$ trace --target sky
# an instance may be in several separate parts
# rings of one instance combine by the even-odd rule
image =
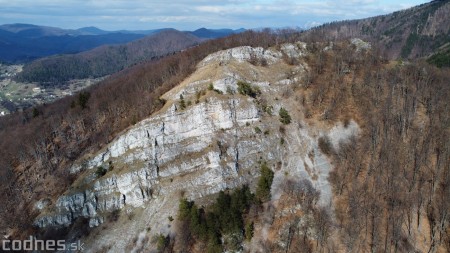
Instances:
[[[89,26],[94,26],[106,30],[141,30],[163,28],[169,27],[181,30],[193,30],[203,27],[216,29],[220,28],[245,29],[266,27],[277,28],[297,27],[306,28],[331,21],[363,18],[385,14],[424,3],[430,1],[418,0],[327,0],[322,1],[302,0],[291,1],[271,0],[166,0],[0,0],[0,24],[23,23],[74,29]]]

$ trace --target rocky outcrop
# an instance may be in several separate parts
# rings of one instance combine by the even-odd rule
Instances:
[[[203,175],[188,182],[193,187],[198,186],[200,189],[194,193],[198,197],[214,193],[231,186],[226,179],[237,175],[236,147],[232,146],[233,138],[218,140],[217,135],[218,131],[227,136],[227,131],[244,126],[249,123],[259,120],[259,111],[249,98],[233,98],[225,100],[212,98],[206,103],[200,103],[183,110],[177,110],[175,103],[165,112],[141,122],[110,144],[107,149],[86,162],[73,166],[70,171],[74,173],[84,170],[91,174],[99,167],[115,167],[102,178],[96,179],[94,175],[88,176],[80,186],[91,188],[82,192],[69,193],[59,198],[55,206],[55,212],[50,215],[43,215],[36,221],[36,225],[43,227],[50,225],[68,225],[79,216],[88,217],[97,220],[99,213],[119,209],[127,205],[135,207],[141,206],[154,195],[167,194],[181,187],[176,185],[169,188],[161,188],[159,184],[165,179],[191,173]],[[244,142],[238,144],[237,149],[248,149],[250,143]],[[243,134],[239,139],[245,139],[247,135]],[[206,173],[199,173],[202,169]]]
[[[301,85],[303,73],[308,69],[301,58],[307,53],[305,43],[280,45],[280,50],[242,47],[218,52],[207,57],[200,63],[196,72],[178,86],[163,96],[168,102],[160,111],[151,117],[138,123],[119,136],[100,152],[93,156],[82,159],[69,169],[73,173],[78,173],[79,177],[72,187],[52,205],[43,208],[40,216],[36,219],[35,224],[40,227],[70,224],[79,217],[90,218],[89,226],[97,226],[103,222],[109,213],[115,210],[126,210],[127,214],[139,209],[141,214],[102,238],[105,245],[113,243],[119,252],[127,245],[118,242],[118,237],[126,235],[124,240],[131,240],[130,231],[147,231],[150,226],[152,233],[170,232],[169,216],[176,217],[178,200],[182,196],[195,200],[203,199],[222,190],[247,184],[254,189],[258,177],[261,162],[266,160],[276,173],[271,191],[275,202],[280,195],[282,184],[287,177],[292,180],[309,180],[321,193],[320,204],[329,205],[331,197],[331,189],[327,180],[330,165],[326,157],[318,149],[317,138],[328,133],[334,145],[357,133],[358,125],[351,120],[349,127],[338,126],[325,128],[310,127],[303,121],[302,110],[288,92],[296,85]],[[261,90],[261,95],[254,99],[237,93],[237,81],[245,81]],[[278,110],[282,107],[291,112],[292,123],[285,126],[279,121]],[[285,63],[283,54],[297,59],[300,63],[294,66]],[[268,65],[262,66],[250,63],[254,57],[267,60]],[[102,176],[96,173],[100,167],[108,171]],[[213,84],[214,90],[208,90],[209,84]]]
[[[269,49],[267,50],[261,47],[254,48],[249,46],[242,46],[244,47],[239,47],[214,53],[206,57],[200,64],[200,66],[205,66],[212,63],[219,62],[223,64],[232,60],[240,62],[251,61],[252,59],[256,59],[260,60],[262,59],[266,60],[268,64],[272,64],[278,61],[282,56],[281,52]]]

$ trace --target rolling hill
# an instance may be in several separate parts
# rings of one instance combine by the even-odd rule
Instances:
[[[73,54],[89,50],[103,45],[122,44],[142,38],[146,36],[158,33],[164,31],[173,30],[175,29],[167,28],[144,30],[129,30],[107,31],[94,27],[85,27],[77,29],[64,29],[55,27],[41,26],[29,24],[5,24],[0,26],[0,61],[7,63],[27,63],[36,59],[57,54]],[[201,39],[212,39],[226,36],[244,31],[244,29],[233,30],[231,29],[210,29],[203,28],[193,31],[185,31]]]
[[[163,31],[123,45],[115,45],[103,46],[81,53],[70,55],[53,56],[36,60],[24,66],[23,71],[16,77],[19,81],[30,82],[39,82],[44,85],[52,85],[73,79],[79,79],[91,77],[99,77],[112,74],[123,69],[139,62],[156,58],[178,51],[197,44],[202,40],[190,34],[173,30],[163,30]]]
[[[201,28],[192,32],[188,32],[195,36],[201,38],[207,39],[211,39],[223,37],[234,34],[236,34],[246,31],[243,28],[235,30],[229,29],[213,29]]]
[[[4,25],[0,27],[0,60],[9,63],[22,63],[31,61],[43,57],[56,54],[61,54],[76,53],[92,49],[99,46],[107,44],[121,44],[142,38],[146,35],[140,34],[109,33],[92,35],[84,32],[79,32],[50,27],[44,27],[29,25]]]

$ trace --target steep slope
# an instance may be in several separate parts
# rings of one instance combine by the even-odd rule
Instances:
[[[375,45],[391,59],[402,58],[414,58],[425,57],[436,51],[440,47],[450,41],[450,18],[450,1],[435,1],[424,4],[390,14],[358,20],[336,22],[323,25],[306,32],[306,37],[311,36],[313,41],[340,40],[358,37],[370,42]]]
[[[6,197],[0,208],[0,226],[5,238],[21,238],[36,233],[40,239],[56,233],[63,239],[80,240],[93,252],[138,252],[147,251],[204,252],[209,249],[209,241],[196,235],[190,227],[180,225],[177,201],[183,197],[194,200],[201,209],[198,219],[205,219],[219,190],[229,192],[240,185],[249,184],[252,192],[260,175],[258,167],[266,161],[275,175],[271,189],[272,198],[245,211],[245,227],[238,233],[221,237],[222,251],[283,252],[450,252],[450,172],[450,116],[448,109],[450,74],[447,69],[438,69],[423,62],[407,63],[388,61],[372,51],[373,45],[357,39],[319,43],[284,43],[298,38],[248,32],[223,40],[211,41],[157,61],[136,66],[109,78],[103,83],[88,90],[91,98],[82,110],[76,102],[87,93],[38,108],[42,113],[36,117],[29,111],[0,120],[1,189]],[[281,124],[280,107],[286,108],[291,117],[290,124]],[[218,50],[244,45],[254,45],[214,53]],[[32,223],[42,227],[38,231],[26,225]],[[237,237],[233,249],[226,243]],[[254,232],[243,242],[243,233]]]
[[[173,242],[162,247],[193,252],[204,252],[206,242],[195,236],[189,240],[178,237],[188,228],[179,226],[177,201],[183,197],[193,200],[207,210],[218,192],[247,184],[254,191],[260,174],[258,167],[266,161],[274,174],[270,200],[256,207],[247,214],[255,229],[254,234],[248,242],[238,241],[237,249],[267,252],[309,252],[340,249],[345,252],[382,250],[388,248],[402,252],[448,251],[449,203],[445,199],[450,193],[448,168],[449,142],[449,115],[446,111],[449,73],[426,65],[394,65],[373,55],[368,44],[356,39],[349,43],[282,44],[268,49],[247,47],[240,47],[218,52],[205,57],[193,74],[161,97],[166,103],[158,112],[124,131],[99,151],[82,157],[66,169],[79,177],[63,195],[36,202],[40,214],[34,221],[37,226],[46,228],[86,221],[94,233],[81,237],[91,252],[104,251],[116,252],[156,248],[158,236]],[[285,108],[291,119],[282,124],[281,108]],[[228,242],[228,235],[223,237],[223,250],[233,249]]]
[[[306,43],[282,44],[281,50],[246,47],[241,47],[215,53],[205,58],[198,66],[196,71],[179,85],[164,95],[167,104],[158,113],[128,129],[100,152],[92,156],[82,158],[70,169],[71,173],[83,173],[68,192],[43,210],[35,223],[40,227],[70,224],[80,217],[89,218],[89,226],[97,226],[107,221],[110,213],[123,208],[123,213],[134,213],[131,221],[111,224],[112,228],[92,238],[86,238],[87,247],[93,252],[107,247],[120,253],[141,232],[150,237],[159,233],[174,233],[167,218],[176,216],[178,200],[183,196],[193,200],[207,200],[210,195],[226,189],[248,184],[254,188],[259,174],[258,164],[266,160],[276,171],[272,193],[274,201],[282,195],[282,188],[287,176],[293,181],[309,180],[316,189],[321,190],[320,205],[331,206],[331,188],[327,180],[330,164],[318,148],[318,138],[326,134],[331,136],[334,144],[358,134],[359,126],[353,121],[348,125],[310,126],[304,122],[303,109],[294,106],[295,97],[286,98],[283,94],[290,89],[302,86],[307,66],[302,58],[306,55]],[[237,93],[239,81],[249,82],[255,89],[259,87],[261,94],[256,98]],[[277,113],[283,106],[292,114],[292,123],[285,126],[279,121]],[[283,55],[294,57],[301,62],[295,66],[285,64]],[[100,167],[108,169],[106,175],[99,177],[95,173]],[[253,65],[254,61],[265,62],[264,66]],[[209,83],[213,85],[215,90],[208,90]],[[254,129],[262,129],[263,133]]]
[[[450,67],[450,43],[448,43],[435,50],[435,52],[427,59],[427,63],[428,62],[435,65],[440,68],[443,67]]]
[[[25,238],[35,216],[33,209],[34,200],[59,195],[70,185],[74,177],[68,174],[67,166],[81,156],[98,150],[124,129],[147,117],[162,107],[165,102],[159,97],[178,84],[195,70],[195,66],[207,55],[221,49],[244,45],[265,46],[275,43],[275,36],[265,33],[246,32],[241,34],[203,43],[198,46],[189,48],[181,52],[131,67],[107,78],[97,85],[90,87],[81,94],[66,97],[55,102],[6,116],[0,118],[0,175],[0,190],[6,197],[0,208],[0,229],[2,233],[11,234],[16,238]],[[85,109],[80,107],[80,99],[84,101],[89,94]],[[16,215],[14,210],[22,210],[20,215]]]
[[[445,109],[447,105],[449,73],[426,65],[394,65],[372,54],[368,44],[358,39],[350,42],[305,44],[300,42],[283,44],[267,49],[245,46],[217,52],[206,57],[198,64],[194,73],[162,96],[165,104],[157,113],[127,129],[99,151],[82,157],[66,169],[79,178],[60,196],[42,199],[36,203],[39,215],[34,221],[35,225],[45,229],[84,222],[93,233],[81,237],[89,250],[116,252],[158,248],[157,238],[168,238],[167,250],[204,252],[207,242],[194,234],[189,226],[181,226],[178,214],[178,202],[182,197],[194,201],[206,212],[218,193],[247,184],[254,193],[260,177],[259,165],[266,163],[275,174],[270,188],[271,198],[262,204],[256,204],[246,215],[245,219],[254,225],[254,233],[247,242],[239,238],[243,232],[222,236],[220,250],[246,250],[260,252],[310,252],[339,249],[345,252],[377,250],[389,247],[400,252],[425,251],[446,252],[450,238],[446,233],[450,227],[449,202],[443,201],[450,193],[448,168],[449,142],[449,115]],[[69,233],[66,238],[74,240],[80,237]],[[289,120],[285,121],[281,108],[289,115]]]
[[[91,77],[99,77],[112,74],[123,69],[139,62],[163,56],[186,48],[198,44],[200,40],[194,36],[174,30],[166,30],[129,43],[124,45],[110,46],[103,46],[79,54],[56,56],[40,59],[24,66],[23,70],[17,77],[18,80],[28,82],[37,82],[55,84],[73,79],[81,79]]]

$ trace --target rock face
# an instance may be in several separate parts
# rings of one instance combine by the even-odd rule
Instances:
[[[239,47],[227,50],[217,52],[210,55],[205,58],[199,66],[205,66],[212,63],[218,62],[218,61],[222,63],[227,62],[233,61],[244,62],[249,61],[253,59],[261,60],[262,59],[267,60],[269,64],[277,62],[282,56],[281,52],[269,49],[265,50],[261,47],[254,48],[249,46],[242,46],[244,47]]]
[[[177,110],[175,103],[164,113],[140,123],[118,138],[105,150],[82,165],[77,165],[72,168],[71,172],[78,172],[83,169],[92,171],[99,167],[115,167],[103,177],[98,179],[94,177],[86,178],[82,185],[91,185],[91,189],[67,194],[59,198],[56,204],[57,216],[44,216],[37,220],[37,224],[42,227],[49,225],[68,225],[76,218],[80,216],[96,218],[99,212],[111,211],[129,205],[135,207],[141,206],[154,195],[166,194],[182,187],[175,185],[169,188],[159,187],[162,180],[185,174],[198,174],[195,179],[189,182],[190,187],[198,187],[193,197],[199,197],[217,192],[228,187],[233,187],[239,180],[228,181],[233,178],[238,178],[238,149],[247,149],[251,142],[234,143],[231,134],[226,132],[244,126],[248,122],[255,122],[260,118],[258,110],[249,98],[224,100],[212,98],[206,103],[200,103],[184,110]],[[226,138],[222,139],[217,138],[217,132],[222,132]],[[245,138],[247,134],[243,133],[241,138]]]
[[[57,199],[54,205],[43,207],[41,214],[34,223],[40,227],[68,225],[79,217],[90,218],[89,226],[98,226],[115,210],[123,210],[127,213],[138,212],[132,220],[103,235],[101,240],[91,244],[93,252],[102,246],[114,244],[114,251],[122,252],[132,237],[151,227],[151,233],[171,232],[169,216],[176,217],[179,197],[183,196],[193,200],[203,199],[222,190],[247,184],[254,188],[258,177],[260,162],[267,161],[275,172],[272,194],[274,201],[278,197],[282,182],[288,177],[293,180],[310,180],[313,186],[321,191],[321,204],[329,205],[331,197],[331,190],[327,180],[330,164],[318,148],[317,137],[330,133],[334,144],[358,133],[358,125],[351,120],[350,129],[342,126],[311,127],[304,123],[304,114],[293,96],[279,99],[296,86],[300,86],[303,75],[308,67],[304,64],[293,66],[284,63],[283,54],[301,61],[307,50],[304,43],[281,45],[281,50],[243,47],[218,52],[207,57],[199,64],[197,71],[178,86],[163,96],[168,102],[158,113],[128,129],[95,156],[83,158],[70,168],[71,173],[79,173],[79,178],[65,194]],[[261,95],[254,99],[237,93],[237,81],[244,81],[261,90]],[[280,123],[277,112],[281,107],[286,108],[292,116],[292,123],[285,126]],[[263,66],[252,64],[254,58],[267,60],[267,65]],[[108,172],[102,176],[96,172],[100,167]],[[215,90],[208,89],[211,83]]]

